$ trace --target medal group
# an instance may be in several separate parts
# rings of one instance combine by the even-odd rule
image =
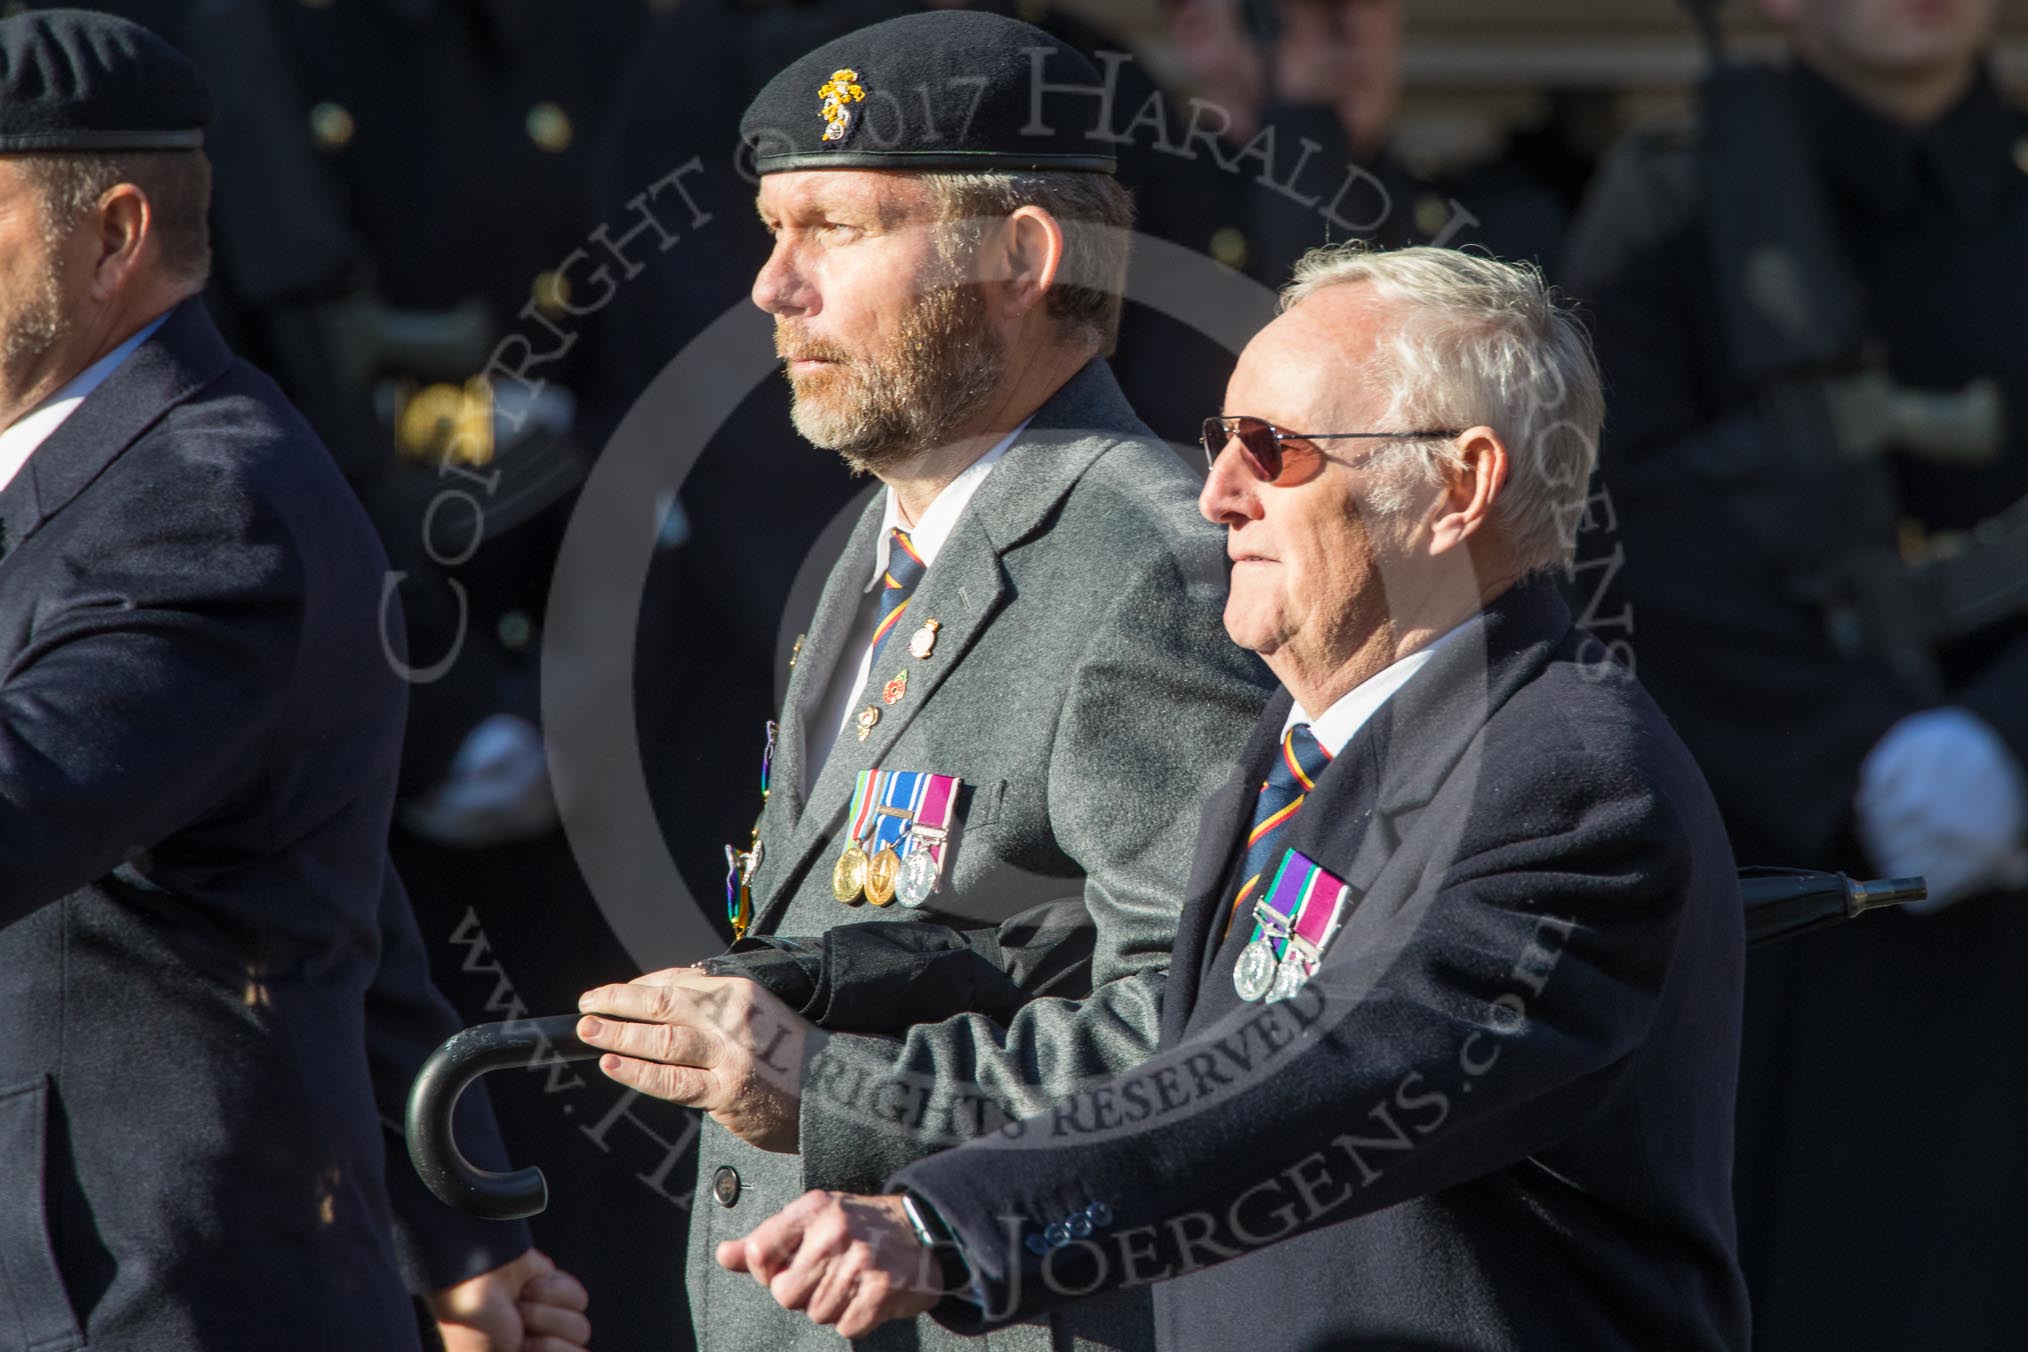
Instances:
[[[833,868],[832,893],[842,904],[886,906],[898,899],[904,907],[919,908],[939,889],[961,780],[957,777],[913,771],[884,771],[876,767],[859,772],[849,812],[847,845]],[[727,845],[727,915],[736,940],[744,937],[752,921],[752,884],[764,854],[758,818],[747,850]],[[910,637],[908,651],[918,662],[933,657],[943,623],[928,617]],[[779,728],[772,719],[766,724],[760,796],[765,807]],[[882,704],[893,706],[906,696],[910,673],[905,667],[882,686]],[[868,704],[853,719],[858,740],[865,742],[881,719],[880,706]],[[799,635],[789,660],[792,671],[800,657],[805,637]]]
[[[1350,888],[1297,850],[1289,850],[1284,856],[1265,895],[1254,904],[1255,928],[1236,964],[1233,977],[1236,992],[1244,1001],[1278,1001],[1290,998],[1311,978],[1324,950],[1356,903]]]

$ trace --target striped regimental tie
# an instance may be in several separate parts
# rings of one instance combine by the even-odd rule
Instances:
[[[914,549],[908,533],[896,526],[892,530],[887,568],[882,578],[882,591],[880,597],[880,619],[868,646],[871,659],[877,665],[887,638],[896,630],[917,586],[926,572],[927,565]]]
[[[1236,919],[1245,916],[1277,854],[1286,827],[1303,806],[1306,797],[1332,756],[1317,740],[1306,723],[1296,723],[1285,732],[1280,749],[1259,792],[1253,825],[1248,836],[1240,884],[1228,917],[1228,932]]]

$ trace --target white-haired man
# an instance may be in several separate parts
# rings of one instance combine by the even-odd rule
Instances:
[[[1318,251],[1300,265],[1282,314],[1247,347],[1207,436],[1203,515],[1225,526],[1234,570],[1225,627],[1282,680],[1229,784],[1206,808],[1153,1060],[1009,1130],[901,1169],[880,1198],[813,1193],[717,1256],[764,1282],[775,1299],[851,1336],[925,1307],[954,1327],[992,1326],[1102,1291],[1154,1282],[1161,1347],[1736,1348],[1747,1338],[1729,1187],[1742,962],[1740,906],[1727,839],[1700,772],[1636,683],[1570,615],[1549,577],[1567,566],[1602,412],[1598,377],[1585,337],[1531,271],[1447,250],[1395,252]]]

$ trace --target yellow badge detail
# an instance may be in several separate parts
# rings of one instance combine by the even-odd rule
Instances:
[[[860,77],[857,71],[847,68],[842,68],[833,72],[830,80],[821,86],[818,92],[822,102],[820,113],[828,125],[821,138],[825,142],[840,142],[847,135],[851,125],[852,115],[848,105],[865,99],[866,91],[858,82]]]

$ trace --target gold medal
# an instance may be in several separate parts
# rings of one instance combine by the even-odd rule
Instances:
[[[934,618],[928,618],[912,636],[909,645],[910,654],[920,660],[926,660],[932,655],[942,623]]]
[[[834,898],[845,905],[859,905],[868,878],[869,860],[864,851],[855,840],[849,843],[835,864],[832,885]]]
[[[899,858],[891,847],[883,847],[871,857],[865,872],[864,889],[866,900],[876,906],[886,906],[894,900],[896,878],[901,866]]]
[[[880,719],[880,711],[877,707],[870,705],[862,709],[856,718],[857,736],[862,743],[868,739],[873,729]]]

